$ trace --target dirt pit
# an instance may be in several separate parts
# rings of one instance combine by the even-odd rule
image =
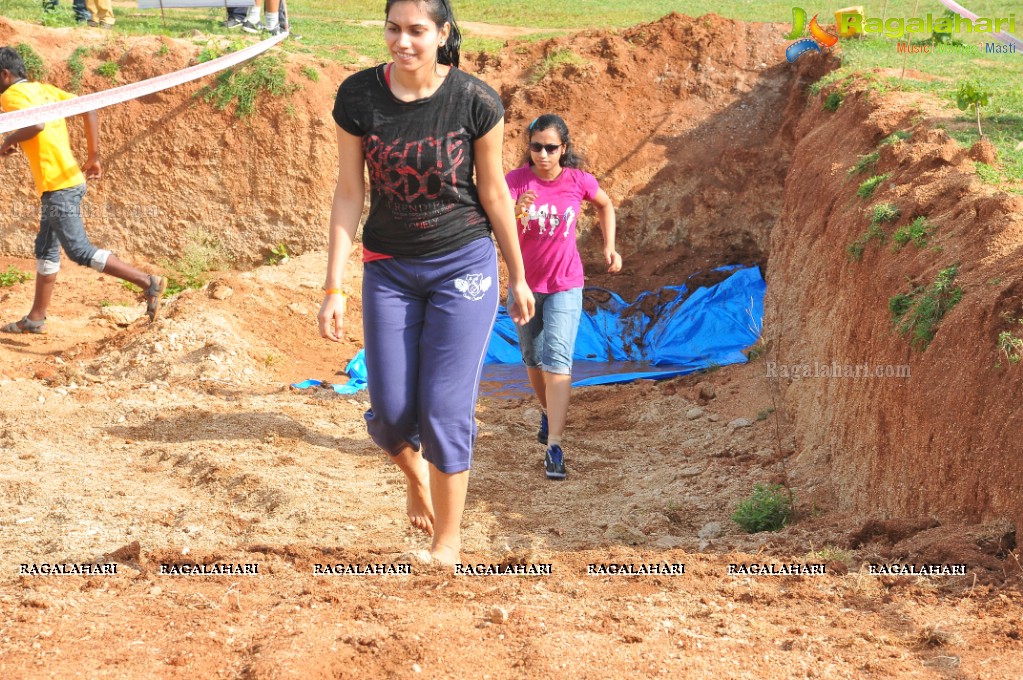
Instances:
[[[280,265],[212,273],[209,285],[171,299],[157,324],[137,320],[142,307],[116,282],[70,264],[63,269],[46,336],[0,336],[0,501],[0,677],[9,678],[87,676],[116,678],[208,676],[258,678],[464,676],[901,677],[1015,678],[1023,674],[1023,602],[1014,524],[996,518],[968,525],[919,516],[844,510],[826,473],[806,474],[804,448],[785,395],[765,374],[764,358],[683,378],[575,390],[566,444],[570,477],[560,485],[544,479],[533,401],[483,398],[478,413],[480,432],[462,531],[466,564],[552,566],[546,576],[470,576],[413,564],[411,575],[321,575],[317,564],[389,564],[428,544],[407,525],[402,474],[388,465],[364,432],[365,396],[288,387],[305,378],[343,382],[342,367],[361,345],[356,293],[346,343],[327,346],[314,329],[326,259],[311,236],[306,252]],[[621,101],[643,102],[641,113],[607,102],[590,118],[573,112],[592,163],[621,207],[625,276],[601,276],[591,241],[583,244],[590,281],[632,295],[729,261],[754,262],[771,271],[771,230],[783,212],[785,161],[795,144],[792,119],[783,115],[802,85],[779,64],[780,44],[771,27],[743,26],[748,52],[715,46],[722,20],[673,18],[621,34],[584,34],[477,59],[473,67],[502,87],[512,124],[551,104],[525,77],[536,57],[569,42],[600,71],[555,73],[579,102],[596,77],[625,87],[651,72],[663,75],[654,90],[623,93]],[[795,490],[795,521],[780,532],[746,534],[729,518],[754,485],[778,483]],[[257,564],[255,575],[161,575],[162,565]],[[28,575],[33,564],[116,563],[117,575]],[[588,565],[685,564],[676,575],[587,575]],[[0,319],[18,319],[31,304],[31,282],[0,290]],[[926,576],[871,573],[871,564],[963,565],[963,573]],[[825,574],[768,576],[729,572],[748,564],[823,565]],[[130,258],[158,266],[165,252],[130,240]],[[728,159],[736,173],[698,171],[710,153]],[[7,256],[0,264],[32,272],[32,260]],[[602,125],[623,131],[598,142],[595,131]],[[694,146],[699,139],[717,140],[718,149]]]

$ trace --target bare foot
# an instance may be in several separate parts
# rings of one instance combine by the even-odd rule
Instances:
[[[433,535],[433,528],[434,514],[429,486],[429,471],[428,462],[420,456],[412,465],[412,471],[406,471],[407,483],[407,513],[412,526],[422,531],[428,535]]]
[[[435,543],[430,552],[431,558],[438,563],[449,566],[461,563],[460,552],[458,548],[442,543]]]

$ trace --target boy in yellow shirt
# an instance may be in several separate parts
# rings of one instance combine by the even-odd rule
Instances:
[[[138,285],[144,291],[149,319],[154,321],[158,315],[161,296],[166,287],[165,278],[143,272],[122,261],[109,251],[97,248],[88,240],[81,215],[81,203],[86,191],[86,178],[98,179],[103,175],[98,153],[98,118],[95,110],[83,114],[89,157],[81,169],[72,154],[66,123],[64,119],[34,125],[11,132],[0,144],[0,157],[12,155],[19,144],[27,157],[35,184],[41,199],[41,222],[35,245],[37,272],[34,301],[30,312],[20,320],[0,327],[0,331],[11,333],[45,333],[46,312],[50,303],[60,265],[61,246],[73,262]],[[8,112],[73,98],[73,95],[51,85],[27,81],[25,64],[17,51],[9,47],[0,47],[0,110]]]

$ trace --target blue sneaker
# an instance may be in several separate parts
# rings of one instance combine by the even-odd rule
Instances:
[[[548,436],[549,430],[547,413],[541,412],[540,426],[537,435],[538,442],[545,445],[548,443]]]
[[[551,480],[564,480],[567,476],[564,460],[564,455],[560,445],[554,444],[549,447],[546,452],[545,461],[546,477]]]

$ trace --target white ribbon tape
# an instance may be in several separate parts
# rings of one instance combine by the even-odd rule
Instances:
[[[972,20],[976,20],[978,15],[968,10],[962,6],[950,0],[939,0],[944,6],[963,17]],[[1003,31],[992,34],[996,37],[1003,43],[1008,44],[1015,45],[1017,49],[1023,51],[1023,41],[1013,35]]]
[[[253,58],[285,39],[289,34],[282,33],[227,55],[190,67],[141,81],[62,101],[16,111],[0,114],[0,134],[37,124],[68,117],[142,97],[210,75]]]

